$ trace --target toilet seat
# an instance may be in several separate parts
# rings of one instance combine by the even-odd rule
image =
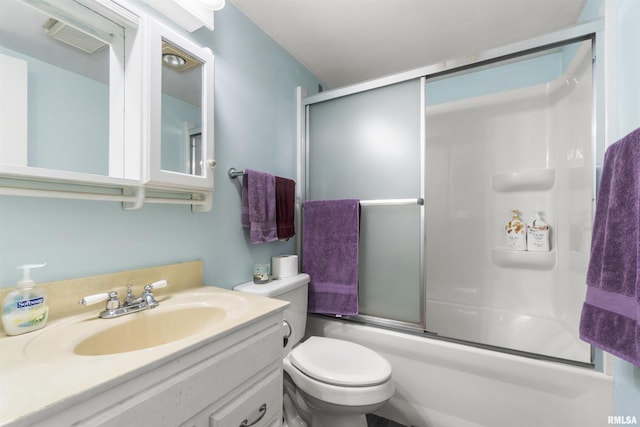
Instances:
[[[388,361],[375,352],[363,346],[347,341],[324,337],[312,336],[304,342],[295,347],[290,353],[289,358],[292,365],[314,380],[328,384],[345,387],[361,387],[372,386],[384,383],[390,379],[392,370]]]
[[[335,385],[316,380],[309,376],[293,365],[288,354],[283,360],[283,364],[284,370],[289,376],[299,391],[308,397],[304,400],[314,399],[340,406],[364,406],[378,404],[382,402],[386,402],[393,394],[394,390],[393,382],[390,377],[387,381],[380,384],[369,386],[358,386],[356,387]]]

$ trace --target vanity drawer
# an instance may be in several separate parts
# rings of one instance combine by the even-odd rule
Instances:
[[[209,427],[263,427],[275,425],[280,425],[282,414],[282,386],[283,382],[281,369],[274,369],[258,381],[249,384],[229,402],[209,415]]]

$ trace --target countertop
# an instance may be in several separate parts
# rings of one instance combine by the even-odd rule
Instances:
[[[85,334],[91,334],[126,320],[130,316],[145,315],[149,310],[113,319],[100,319],[97,314],[104,308],[102,303],[97,305],[94,311],[53,320],[43,329],[16,336],[0,336],[0,425],[4,425],[42,409],[78,395],[113,379],[154,363],[171,355],[216,339],[253,321],[287,307],[287,302],[206,286],[157,297],[160,304],[155,310],[195,298],[200,301],[214,301],[216,306],[224,308],[227,314],[210,328],[186,338],[151,348],[123,353],[97,356],[85,356],[74,354],[73,349],[78,341],[77,337],[60,340],[48,351],[40,351],[43,347],[43,341],[49,343],[44,334],[52,334],[74,322],[80,322]]]

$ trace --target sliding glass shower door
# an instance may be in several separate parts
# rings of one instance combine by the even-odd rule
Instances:
[[[594,163],[592,129],[593,93],[591,39],[429,80],[426,85],[426,252],[425,263],[427,290],[426,317],[428,331],[446,337],[497,347],[586,363],[591,361],[590,346],[578,338],[578,325],[585,289],[586,266],[588,262],[593,204]],[[505,225],[511,218],[513,209],[519,211],[522,222],[531,223],[538,210],[551,228],[549,251],[515,251],[507,249]]]
[[[417,201],[423,197],[422,174],[423,143],[421,135],[422,108],[421,81],[417,79],[314,104],[308,107],[307,181],[306,200],[357,199],[362,200],[360,241],[359,284],[360,314],[421,325],[422,293],[421,263],[422,207]]]
[[[306,104],[305,200],[361,199],[359,287],[360,314],[356,320],[414,331],[489,348],[587,364],[592,362],[591,347],[579,339],[578,324],[584,295],[595,197],[595,163],[598,156],[594,134],[593,33],[507,54],[472,65],[449,69],[441,65],[428,68],[422,76],[391,81],[385,78],[330,95],[317,95]],[[538,210],[551,226],[550,251],[514,251],[506,249],[505,226],[513,210],[520,211],[523,222],[530,223]]]

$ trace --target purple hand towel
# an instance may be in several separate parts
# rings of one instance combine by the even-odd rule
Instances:
[[[303,272],[310,274],[308,311],[312,313],[351,315],[358,313],[358,256],[359,234],[359,200],[347,200],[319,201],[308,201],[304,203],[303,244],[302,252],[303,258]]]
[[[608,148],[605,155],[599,194],[597,202],[592,240],[590,261],[587,274],[587,293],[582,312],[580,327],[580,337],[591,344],[630,362],[640,367],[640,128]]]
[[[275,177],[272,175],[247,169],[243,179],[241,221],[243,227],[250,229],[250,240],[252,244],[264,243],[278,240],[277,235],[275,198]]]
[[[277,234],[279,239],[288,239],[295,236],[295,226],[294,222],[295,214],[295,181],[288,179],[276,176],[276,214]]]

